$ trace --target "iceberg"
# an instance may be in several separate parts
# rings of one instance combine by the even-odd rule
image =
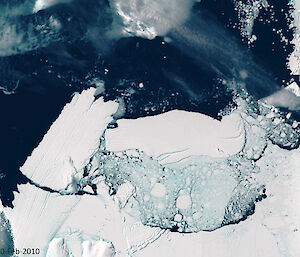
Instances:
[[[197,232],[203,230],[213,230],[231,223],[240,221],[252,213],[256,199],[263,194],[263,183],[256,183],[255,174],[261,172],[253,161],[261,157],[267,144],[267,136],[265,130],[255,118],[238,110],[234,111],[229,115],[223,117],[221,121],[215,120],[203,114],[174,110],[163,114],[131,120],[122,119],[118,120],[116,128],[109,129],[105,132],[104,141],[104,149],[109,152],[99,152],[97,158],[99,162],[99,172],[106,177],[106,183],[110,186],[111,194],[118,193],[123,187],[128,188],[127,183],[131,183],[140,213],[140,218],[143,224],[183,232]]]
[[[245,143],[245,131],[243,122],[239,114],[235,113],[228,116],[224,116],[221,121],[216,120],[203,114],[178,110],[175,110],[154,116],[149,116],[137,119],[121,119],[117,121],[118,127],[113,129],[108,129],[105,134],[105,146],[108,151],[122,151],[132,149],[137,149],[158,160],[160,164],[176,163],[192,156],[197,156],[206,155],[214,157],[226,157],[234,155],[241,151]]]
[[[185,256],[226,257],[299,257],[300,175],[299,122],[290,123],[288,115],[284,115],[271,105],[285,107],[295,110],[299,110],[299,88],[296,82],[285,89],[263,99],[256,105],[238,102],[238,107],[219,121],[200,113],[174,110],[162,114],[134,119],[119,119],[118,102],[104,101],[102,89],[91,88],[73,96],[72,101],[67,104],[42,140],[20,169],[31,181],[18,187],[13,208],[0,206],[0,250],[15,249],[13,256],[33,256],[60,257],[148,257],[153,255],[178,257]],[[187,20],[194,0],[184,4],[176,0],[171,7],[168,1],[125,1],[110,0],[125,26],[124,33],[152,38],[165,33]],[[38,1],[34,11],[70,0]],[[251,34],[253,20],[248,24],[242,24],[247,37]],[[13,27],[3,31],[7,39],[16,34]],[[257,6],[251,5],[254,20],[258,13]],[[254,1],[260,6],[266,6],[268,1]],[[242,70],[240,76],[248,77],[248,72]],[[297,74],[297,68],[292,68],[293,73]],[[6,48],[2,46],[2,56]],[[296,59],[292,56],[290,64]],[[5,256],[13,255],[7,251]]]

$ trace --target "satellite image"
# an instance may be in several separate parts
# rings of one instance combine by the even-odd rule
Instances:
[[[300,0],[0,0],[0,256],[79,257],[300,257],[300,91],[299,86],[300,64]]]

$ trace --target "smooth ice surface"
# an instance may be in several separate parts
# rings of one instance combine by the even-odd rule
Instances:
[[[225,157],[233,155],[241,151],[245,141],[245,132],[243,122],[238,113],[223,117],[221,122],[203,114],[178,110],[174,110],[158,115],[129,120],[123,119],[117,121],[119,127],[107,130],[105,134],[105,141],[106,149],[110,151],[122,151],[130,149],[138,149],[145,152],[146,154],[159,160],[160,164],[166,164],[180,161],[194,155],[208,155],[214,157]]]
[[[32,153],[20,169],[27,177],[36,183],[57,190],[65,190],[69,192],[77,192],[77,183],[81,178],[83,173],[83,169],[88,163],[98,149],[100,142],[99,140],[105,130],[108,123],[112,121],[112,114],[117,111],[118,104],[112,101],[106,102],[101,98],[95,100],[94,95],[96,89],[92,88],[74,96],[72,101],[66,105],[58,118],[52,125],[37,148]]]
[[[33,247],[42,249],[42,256],[53,257],[63,256],[86,257],[130,256],[141,257],[153,256],[254,257],[300,257],[299,240],[300,193],[299,188],[300,150],[284,150],[277,146],[294,149],[299,139],[298,123],[289,124],[284,122],[289,118],[280,116],[277,109],[268,113],[260,106],[260,115],[250,115],[239,113],[224,117],[221,123],[201,114],[177,111],[135,120],[119,120],[117,128],[107,130],[104,148],[95,154],[99,147],[99,141],[117,106],[113,102],[104,103],[102,99],[93,102],[92,89],[74,97],[23,167],[31,179],[36,183],[66,192],[76,192],[80,181],[97,188],[97,195],[70,196],[47,192],[29,184],[18,187],[20,192],[16,196],[13,209],[5,208],[4,212],[10,221],[16,248]],[[188,8],[181,8],[181,1],[175,1],[172,7],[166,0],[158,5],[157,1],[111,1],[122,18],[126,33],[151,38],[179,24],[186,19],[192,2],[188,2]],[[271,96],[268,103],[297,110],[299,99],[284,90]],[[6,42],[11,44],[14,51],[14,41],[22,42],[22,37],[14,38],[16,31],[14,27],[4,27],[4,36],[0,41],[0,54],[7,54]],[[251,216],[247,212],[252,210],[256,199],[262,197],[261,186],[266,189],[267,198],[256,204],[255,213]],[[300,70],[297,57],[292,56],[290,61],[294,75]],[[247,36],[251,34],[253,19],[243,28]],[[61,1],[37,1],[37,3],[50,5]],[[170,230],[193,232],[189,234],[171,233]],[[250,11],[254,12],[253,20],[257,15],[257,7],[251,6]],[[243,216],[248,218],[239,224],[227,225],[241,220]],[[212,232],[195,232],[205,229],[210,230],[217,229]],[[267,1],[253,1],[259,5]],[[83,177],[83,169],[89,174]],[[160,10],[161,4],[167,8]],[[91,156],[95,162],[90,164]],[[97,167],[96,157],[100,163]],[[295,40],[300,38],[296,33]],[[94,165],[93,169],[87,168]]]

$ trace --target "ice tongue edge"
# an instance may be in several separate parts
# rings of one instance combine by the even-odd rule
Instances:
[[[104,102],[103,98],[95,99],[94,94],[96,89],[91,88],[80,93],[74,95],[71,102],[65,106],[63,110],[57,119],[51,126],[49,130],[40,143],[33,151],[20,169],[22,173],[35,183],[42,186],[50,188],[57,191],[77,192],[77,183],[82,177],[84,168],[89,162],[91,158],[99,148],[100,139],[108,124],[113,120],[112,116],[117,110],[118,104],[112,101]]]

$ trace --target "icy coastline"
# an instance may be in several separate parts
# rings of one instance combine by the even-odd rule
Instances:
[[[287,242],[282,237],[298,232],[293,228],[297,226],[295,209],[290,206],[297,198],[297,194],[286,195],[287,203],[279,193],[283,189],[276,186],[280,177],[288,186],[297,180],[299,149],[291,151],[278,148],[269,141],[263,129],[265,118],[244,113],[238,110],[218,121],[204,115],[181,111],[168,112],[163,115],[131,120],[119,120],[117,128],[106,129],[118,107],[115,102],[103,102],[102,98],[94,100],[95,89],[90,89],[80,94],[75,95],[51,127],[39,146],[35,149],[22,168],[23,172],[37,185],[48,187],[58,192],[49,192],[30,184],[20,186],[15,196],[14,208],[4,208],[4,212],[10,223],[15,248],[34,247],[41,251],[41,256],[150,256],[157,251],[161,253],[170,248],[178,249],[173,256],[182,256],[183,250],[195,243],[203,256],[225,256],[224,252],[237,257],[241,248],[229,249],[230,243],[243,244],[246,250],[252,248],[251,240],[258,231],[264,238],[268,238],[267,243],[256,245],[255,256],[282,256],[283,250],[293,256],[298,251],[293,241]],[[281,208],[274,207],[274,215],[267,212],[273,199],[283,202],[291,214],[288,227],[282,227],[279,234],[276,222],[285,220]],[[186,158],[179,157],[175,154],[185,147],[185,141],[176,140],[183,135],[189,135],[202,152],[188,150]],[[166,147],[156,148],[160,151],[151,150],[167,136],[177,144],[173,145],[175,151]],[[54,156],[66,144],[70,144],[69,150],[53,160],[53,155],[44,155],[45,149],[53,149]],[[196,139],[208,130],[209,126],[214,144],[204,138],[201,145]],[[234,147],[220,153],[216,150],[223,146],[232,141]],[[130,140],[147,130],[152,137],[141,136],[139,142]],[[256,203],[264,194],[263,188],[267,188],[268,198],[261,203]],[[205,247],[207,241],[213,246],[212,240],[223,247]],[[189,131],[192,118],[197,129]],[[258,206],[253,216],[247,217],[253,210],[253,204]],[[198,233],[179,235],[170,231]],[[236,225],[228,225],[244,218],[248,219]],[[290,167],[285,173],[280,174],[288,162]],[[167,130],[170,126],[174,127],[173,133],[168,135]],[[31,170],[30,166],[36,169],[31,175],[27,171]],[[218,137],[219,131],[224,131],[223,137]],[[78,135],[85,135],[83,143]],[[258,145],[256,139],[267,144]],[[209,233],[200,230],[216,230]],[[86,193],[80,196],[79,189]],[[149,124],[153,125],[152,132]],[[74,161],[70,162],[70,156]]]

